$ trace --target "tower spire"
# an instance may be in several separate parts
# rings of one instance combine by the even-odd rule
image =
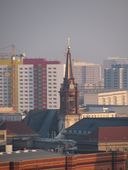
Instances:
[[[65,80],[74,79],[73,77],[72,64],[71,58],[70,45],[70,39],[68,36],[68,48],[66,61],[66,65],[65,76]]]
[[[77,84],[75,82],[73,75],[71,59],[70,44],[70,40],[68,37],[68,48],[66,62],[66,67],[64,80],[62,85],[61,83],[60,94],[60,107],[59,124],[59,130],[61,130],[70,126],[79,120],[80,116],[79,117],[78,98],[78,93]]]

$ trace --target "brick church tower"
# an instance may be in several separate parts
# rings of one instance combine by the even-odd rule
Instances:
[[[77,84],[75,82],[73,75],[72,65],[71,58],[70,46],[68,44],[68,49],[67,53],[66,64],[65,75],[63,83],[61,86],[60,91],[60,105],[59,122],[59,131],[68,127],[72,125],[79,120],[80,120],[80,115],[78,111],[78,93]]]

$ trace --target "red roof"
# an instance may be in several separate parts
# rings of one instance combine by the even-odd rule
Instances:
[[[55,60],[51,61],[44,58],[24,58],[23,63],[26,64],[32,64],[36,66],[40,64],[46,66],[48,64],[59,64],[62,62]]]
[[[128,142],[128,126],[120,126],[116,127],[101,127],[99,128],[98,137],[99,142],[122,142],[120,141],[124,142]]]
[[[32,135],[33,133],[33,135],[37,133],[33,132],[31,128],[27,126],[24,122],[17,121],[13,122],[10,122],[6,121],[8,122],[3,122],[0,126],[0,130],[7,130],[7,135]]]

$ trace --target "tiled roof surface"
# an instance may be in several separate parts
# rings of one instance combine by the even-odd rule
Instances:
[[[99,130],[99,136],[98,138],[99,142],[120,142],[120,141],[124,142],[128,142],[128,126],[120,126],[122,127],[118,126],[120,127],[100,127]]]
[[[52,128],[52,130],[56,130],[58,126],[57,122],[58,122],[57,118],[58,110],[52,109],[54,110],[50,109],[52,110],[40,111],[30,111],[28,115],[26,117],[24,121],[25,121],[28,126],[32,128],[32,129],[38,133],[43,137],[45,138],[49,137],[48,134],[49,136],[49,132]]]
[[[94,132],[95,131],[100,127],[107,127],[122,126],[128,126],[128,118],[86,118],[82,119],[78,122],[76,123],[72,126],[66,129],[69,130],[75,130],[90,131]]]
[[[31,128],[27,126],[24,122],[14,121],[16,122],[10,122],[6,121],[8,122],[3,122],[0,126],[0,130],[7,130],[7,135],[15,135],[13,134],[18,135],[16,134],[21,135],[25,135],[30,134],[28,135],[35,134],[35,132],[33,132]]]

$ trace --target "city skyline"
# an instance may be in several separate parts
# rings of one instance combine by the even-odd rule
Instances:
[[[0,0],[0,20],[1,24],[0,35],[0,52],[3,50],[2,47],[5,47],[11,44],[15,44],[18,53],[25,52],[28,57],[40,57],[55,60],[65,61],[65,57],[67,46],[66,42],[70,35],[71,40],[72,56],[73,59],[97,63],[102,63],[105,58],[110,57],[117,56],[124,57],[128,57],[128,51],[127,47],[128,41],[128,36],[127,31],[128,27],[128,23],[127,19],[128,13],[127,9],[128,5],[128,1],[124,0],[109,0],[105,1],[99,0],[94,1],[94,0],[89,1],[79,0],[62,1],[56,0],[52,1],[48,0],[37,0],[39,1],[31,0],[23,1],[9,0],[11,1],[6,0],[4,1]]]

